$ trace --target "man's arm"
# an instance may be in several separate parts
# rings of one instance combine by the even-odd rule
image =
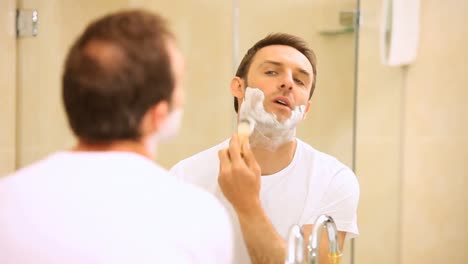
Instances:
[[[245,243],[247,247],[250,258],[253,264],[265,264],[269,263],[274,264],[283,264],[286,258],[286,243],[280,236],[275,229],[259,204],[253,204],[250,212],[242,212],[236,211],[239,221]]]
[[[261,171],[259,166],[253,154],[250,149],[247,141],[241,146],[237,135],[233,135],[230,142],[229,148],[219,152],[220,166],[220,172],[218,178],[218,182],[225,197],[230,202],[237,214],[246,246],[253,264],[269,264],[284,263],[285,259],[285,251],[286,245],[274,228],[264,211],[261,205],[259,194],[260,193]]]

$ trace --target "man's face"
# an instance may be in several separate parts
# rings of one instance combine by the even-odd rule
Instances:
[[[258,51],[254,57],[250,66],[247,77],[248,82],[246,85],[253,88],[259,88],[265,95],[264,107],[267,112],[275,114],[280,122],[291,117],[291,112],[296,106],[305,105],[308,111],[309,100],[309,96],[313,79],[313,75],[312,66],[306,57],[299,51],[289,46],[281,45],[272,45],[263,48]]]

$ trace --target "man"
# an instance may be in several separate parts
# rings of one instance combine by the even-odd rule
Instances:
[[[77,138],[78,143],[72,150],[58,152],[1,180],[0,185],[0,264],[32,263],[201,263],[232,263],[232,227],[227,212],[215,198],[203,191],[174,179],[167,171],[152,162],[155,155],[155,143],[172,135],[177,129],[183,104],[182,80],[184,73],[184,63],[173,36],[159,16],[147,12],[135,10],[118,12],[99,19],[89,25],[70,50],[63,73],[63,101],[70,126]]]
[[[241,119],[244,112],[256,124],[248,143],[242,143],[236,134],[231,139],[180,162],[171,169],[171,174],[200,186],[217,196],[230,211],[233,221],[236,225],[235,263],[284,263],[285,259],[286,245],[285,240],[292,224],[301,224],[306,239],[310,235],[313,224],[319,215],[326,214],[333,217],[339,231],[339,244],[342,249],[346,237],[351,238],[358,235],[356,213],[359,195],[359,186],[353,172],[334,158],[315,149],[295,137],[295,127],[302,121],[310,106],[310,99],[315,88],[316,76],[316,60],[314,54],[300,38],[286,34],[272,34],[257,42],[247,53],[241,62],[236,74],[231,83],[231,92],[234,97],[235,109]],[[327,263],[328,240],[324,231],[320,243],[320,263]],[[259,97],[260,105],[255,104]]]

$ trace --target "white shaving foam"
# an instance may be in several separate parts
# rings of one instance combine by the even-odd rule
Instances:
[[[273,151],[283,144],[291,141],[294,139],[296,132],[296,127],[304,117],[306,105],[297,106],[291,111],[291,115],[288,119],[281,121],[278,120],[276,115],[265,111],[263,102],[265,97],[263,92],[260,89],[248,87],[246,89],[244,100],[239,110],[239,120],[255,120],[255,126],[254,131],[250,137],[250,145],[253,147],[261,147]]]

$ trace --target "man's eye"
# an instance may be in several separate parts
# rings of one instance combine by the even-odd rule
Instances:
[[[275,75],[278,73],[275,71],[266,71],[265,74],[270,75]]]
[[[300,85],[304,85],[304,83],[299,79],[294,79],[294,81]]]

